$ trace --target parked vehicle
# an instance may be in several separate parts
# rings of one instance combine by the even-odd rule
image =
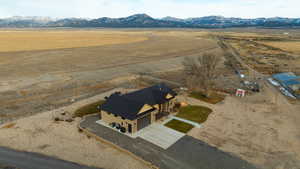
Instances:
[[[117,127],[116,126],[116,123],[114,122],[109,125],[113,128]]]
[[[282,87],[280,87],[279,90],[286,96],[296,99],[296,97],[292,95],[289,91]]]
[[[242,85],[248,90],[251,90],[253,92],[260,92],[260,85],[256,82],[245,81],[241,81]]]
[[[126,133],[126,128],[125,127],[121,127],[120,130],[121,131],[119,132]]]
[[[116,124],[116,129],[120,130],[121,129],[121,125],[120,124]]]
[[[268,78],[267,81],[271,84],[277,87],[281,85],[273,79],[272,78]]]

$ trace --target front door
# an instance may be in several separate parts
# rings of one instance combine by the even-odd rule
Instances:
[[[128,132],[131,133],[132,133],[132,125],[130,124],[128,124]]]

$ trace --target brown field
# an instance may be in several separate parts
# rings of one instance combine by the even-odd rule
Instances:
[[[263,44],[264,44],[278,48],[280,48],[280,49],[295,53],[300,54],[300,41],[295,41],[297,42],[291,41],[287,41],[289,42],[263,42]]]
[[[260,33],[256,35],[252,33],[251,34],[245,33],[230,34],[226,33],[224,34],[218,33],[217,36],[225,39],[222,41],[229,46],[234,50],[236,54],[245,64],[249,66],[253,69],[263,74],[268,75],[275,73],[289,71],[300,73],[300,58],[299,53],[300,45],[300,39],[296,33],[295,36],[290,35],[274,34],[273,33],[265,34]]]
[[[168,71],[174,69],[180,69],[182,60],[185,56],[196,56],[206,51],[211,51],[218,50],[216,42],[208,39],[198,38],[199,34],[204,34],[200,31],[156,30],[105,30],[102,29],[98,30],[3,30],[0,34],[0,42],[4,44],[0,46],[0,86],[0,116],[7,118],[25,114],[30,114],[42,111],[66,104],[70,104],[70,100],[75,99],[81,99],[98,93],[111,85],[102,85],[103,82],[116,78],[129,76],[145,72],[153,72]]]
[[[86,47],[98,46],[118,44],[129,43],[144,41],[148,39],[145,35],[133,34],[127,33],[125,34],[121,32],[113,31],[83,31],[77,30],[79,31],[0,31],[0,52],[30,51],[38,50],[57,49],[71,48]]]

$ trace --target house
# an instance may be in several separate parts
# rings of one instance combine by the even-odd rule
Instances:
[[[113,94],[109,97],[105,99],[107,100],[100,106],[102,122],[103,121],[108,124],[116,124],[125,129],[129,133],[134,133],[155,122],[163,117],[168,115],[173,109],[175,102],[175,98],[177,94],[170,88],[164,84],[157,85],[133,92],[125,94],[118,92]]]

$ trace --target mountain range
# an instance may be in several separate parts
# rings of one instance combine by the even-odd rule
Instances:
[[[244,27],[263,27],[268,28],[285,27],[283,28],[300,27],[300,18],[283,18],[279,17],[271,18],[258,18],[254,19],[232,18],[228,18],[221,16],[210,16],[194,18],[183,19],[171,17],[160,18],[160,19],[150,17],[149,15],[143,14],[137,14],[128,17],[118,18],[110,18],[106,17],[95,19],[75,18],[55,19],[48,17],[13,17],[0,19],[0,27],[5,28],[17,28],[46,27],[44,28],[53,27],[71,27],[75,28],[94,27],[121,28],[221,28]]]

